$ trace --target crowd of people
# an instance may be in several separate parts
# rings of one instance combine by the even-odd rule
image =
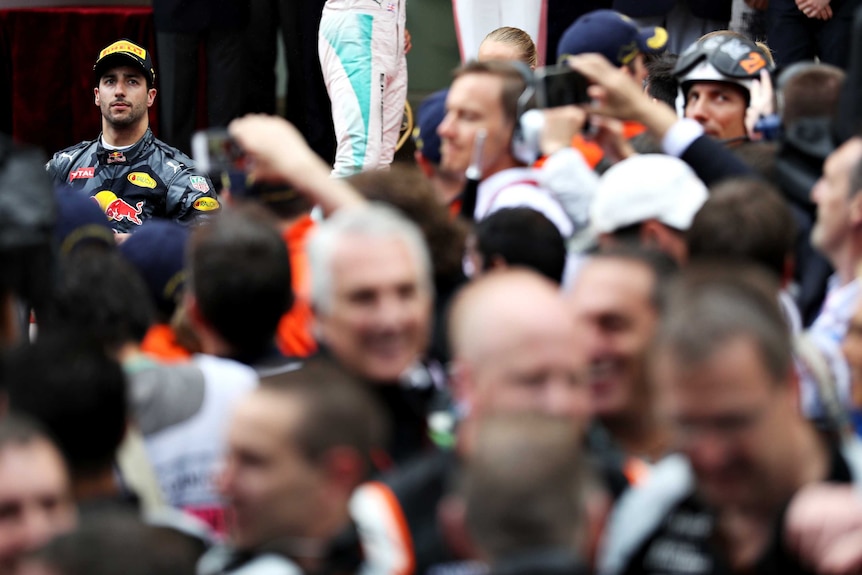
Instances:
[[[416,112],[415,161],[392,164],[392,131],[406,98],[405,1],[327,0],[317,17],[320,73],[332,102],[291,112],[320,127],[334,118],[337,154],[327,157],[301,126],[272,115],[248,115],[229,122],[231,164],[204,172],[183,151],[153,136],[148,113],[160,93],[156,66],[189,39],[160,34],[158,56],[135,39],[118,39],[94,57],[94,98],[103,118],[99,137],[56,152],[46,164],[38,150],[0,143],[0,575],[156,574],[597,574],[862,573],[862,122],[862,107],[853,101],[850,40],[828,27],[850,25],[853,0],[796,0],[792,18],[818,29],[819,60],[786,66],[797,55],[778,36],[755,40],[728,28],[731,2],[616,2],[636,19],[603,7],[569,21],[552,55],[544,51],[543,2],[495,3],[503,15],[532,10],[524,26],[477,17],[476,5],[455,3],[462,22],[489,27],[457,70],[449,86],[426,98]],[[544,61],[557,59],[556,74],[584,82],[586,101],[538,109],[534,98]],[[769,0],[768,22],[792,17],[781,0]]]

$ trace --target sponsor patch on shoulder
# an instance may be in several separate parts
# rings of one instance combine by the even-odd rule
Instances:
[[[94,177],[95,167],[82,167],[74,170],[70,172],[69,181],[71,182],[77,179],[90,179]]]
[[[136,186],[153,189],[157,187],[157,182],[149,174],[141,172],[132,172],[127,177],[129,182]]]
[[[200,198],[193,203],[193,208],[200,211],[212,211],[218,209],[220,206],[219,202],[213,198]]]
[[[201,192],[208,192],[210,189],[205,177],[199,176],[191,176],[189,177],[191,187]]]

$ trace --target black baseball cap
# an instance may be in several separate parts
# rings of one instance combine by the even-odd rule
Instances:
[[[155,73],[150,52],[128,39],[120,39],[107,46],[100,52],[93,69],[97,82],[105,71],[113,67],[125,65],[133,65],[141,69],[147,78],[149,85],[152,86],[155,82]]]
[[[118,246],[122,256],[137,269],[145,283],[158,310],[166,317],[170,317],[174,312],[185,287],[187,278],[185,273],[186,249],[191,233],[188,228],[174,221],[157,218],[150,218],[125,241]]]

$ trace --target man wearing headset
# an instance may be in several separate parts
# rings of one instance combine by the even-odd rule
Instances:
[[[522,107],[519,102],[527,87],[524,74],[512,63],[493,61],[468,63],[457,71],[446,101],[446,114],[438,129],[441,140],[441,167],[453,173],[464,173],[471,164],[479,132],[486,133],[480,156],[481,180],[477,194],[474,218],[477,222],[498,209],[508,207],[527,207],[542,213],[556,225],[563,237],[572,236],[573,225],[556,199],[540,185],[537,172],[515,156],[512,145],[513,137]]]
[[[771,70],[771,64],[759,47],[745,38],[725,35],[715,35],[700,40],[692,45],[680,56],[674,72],[680,83],[682,109],[686,118],[694,119],[703,126],[705,134],[729,144],[744,141],[747,136],[745,121],[746,111],[751,102],[751,88],[762,70]]]

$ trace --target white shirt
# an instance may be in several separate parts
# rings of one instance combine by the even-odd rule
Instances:
[[[862,284],[858,279],[841,286],[837,275],[833,275],[829,280],[826,297],[820,313],[809,328],[807,333],[827,362],[832,373],[839,399],[845,406],[849,405],[851,378],[848,364],[841,350],[841,346],[858,301]],[[803,374],[800,384],[802,396],[803,412],[812,417],[822,414],[822,405],[816,383],[812,378]]]
[[[240,399],[258,385],[258,375],[249,367],[231,360],[202,354],[193,355],[192,362],[201,370],[205,386],[203,400],[197,411],[182,421],[145,436],[147,452],[167,502],[203,520],[217,530],[224,528],[223,504],[214,484],[215,474],[221,464],[226,448],[227,425],[234,407]]]

